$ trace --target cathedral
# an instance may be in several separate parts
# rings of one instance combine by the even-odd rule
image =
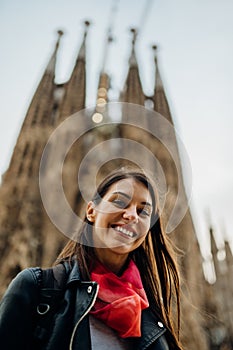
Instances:
[[[182,279],[182,307],[181,340],[186,350],[233,349],[233,256],[227,241],[223,250],[223,258],[219,259],[219,250],[215,243],[213,229],[210,228],[211,249],[210,264],[215,272],[215,281],[211,284],[205,279],[202,267],[203,263],[190,210],[188,208],[177,139],[159,68],[156,46],[153,46],[155,71],[153,96],[146,96],[143,90],[135,47],[137,39],[136,32],[132,30],[133,39],[127,75],[117,103],[110,101],[108,95],[111,84],[111,79],[104,69],[100,69],[95,108],[87,108],[86,103],[86,54],[86,39],[89,25],[86,21],[83,40],[69,80],[57,85],[55,77],[57,53],[63,32],[58,30],[58,38],[53,52],[30,104],[18,137],[8,169],[3,176],[0,191],[0,246],[1,274],[0,293],[2,294],[13,277],[23,269],[32,266],[48,267],[53,263],[66,242],[73,225],[72,218],[58,213],[63,213],[59,195],[56,185],[56,164],[57,154],[63,154],[62,185],[66,200],[73,212],[81,216],[84,193],[88,195],[93,183],[93,172],[98,180],[110,171],[125,165],[139,165],[149,169],[151,174],[163,173],[166,195],[163,205],[162,218],[172,240],[177,247]],[[48,142],[61,125],[65,126],[71,116],[77,115],[71,128],[65,128],[54,144]],[[176,212],[180,218],[174,225],[170,220],[179,195],[179,204]],[[81,186],[77,178],[79,169],[85,177],[85,183]],[[48,204],[44,202],[45,196],[47,201],[52,203],[52,215]],[[48,186],[44,189],[40,189],[45,178]],[[70,145],[69,141],[74,135],[79,135]],[[182,214],[182,208],[187,208]]]

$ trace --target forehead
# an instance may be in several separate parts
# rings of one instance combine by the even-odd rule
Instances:
[[[131,198],[136,197],[142,201],[152,201],[151,195],[148,188],[147,189],[146,185],[139,181],[133,178],[125,178],[127,179],[122,179],[112,184],[109,188],[106,194],[106,196],[108,196],[114,193],[124,193]]]

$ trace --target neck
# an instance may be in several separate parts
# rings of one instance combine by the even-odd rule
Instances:
[[[115,274],[120,276],[126,264],[128,256],[128,254],[123,254],[121,255],[117,254],[113,254],[112,251],[109,255],[108,249],[104,248],[96,248],[95,250],[96,256],[101,263],[107,268]]]

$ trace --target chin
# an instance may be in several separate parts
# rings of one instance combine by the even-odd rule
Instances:
[[[123,255],[128,254],[133,250],[129,248],[130,247],[123,245],[119,245],[121,246],[112,246],[107,248],[109,249],[116,254]]]

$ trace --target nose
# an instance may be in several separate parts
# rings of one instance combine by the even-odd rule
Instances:
[[[139,218],[139,216],[137,212],[137,208],[135,206],[131,206],[127,208],[126,208],[123,214],[123,218],[130,222],[132,222],[137,223]]]

